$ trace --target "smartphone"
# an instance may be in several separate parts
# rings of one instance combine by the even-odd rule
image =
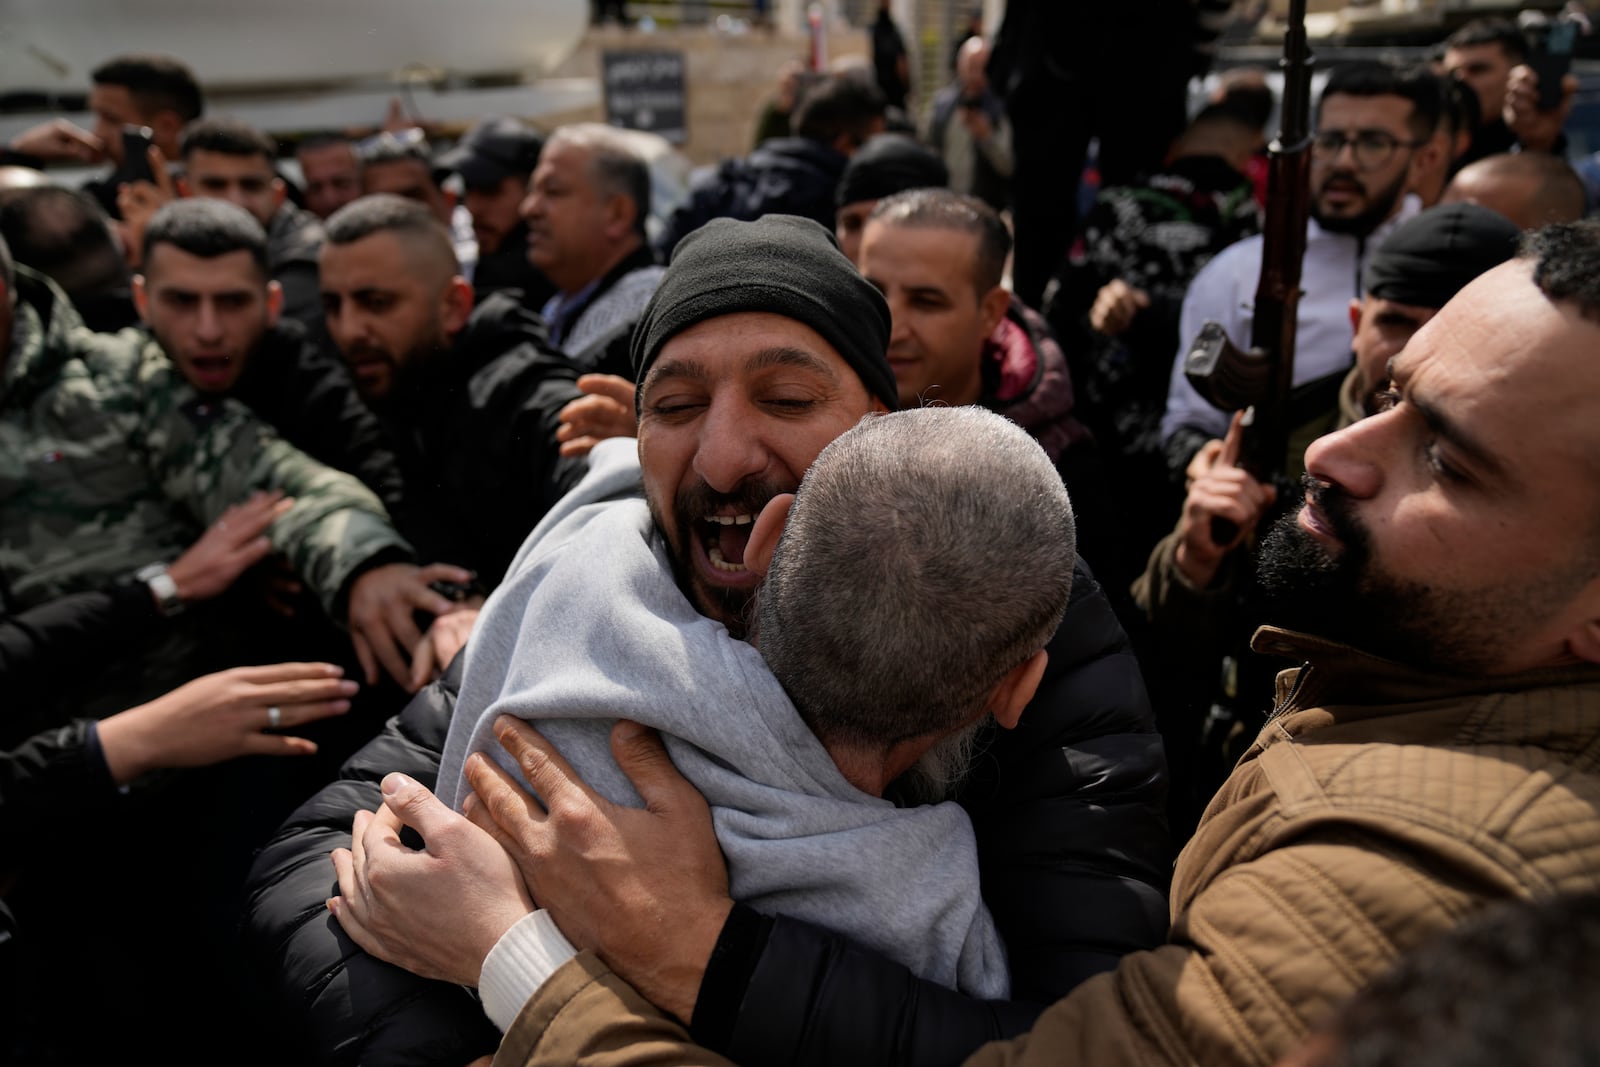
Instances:
[[[1570,71],[1579,25],[1570,19],[1557,19],[1532,28],[1526,62],[1538,78],[1538,110],[1547,112],[1555,110],[1561,104],[1563,78]]]
[[[121,132],[122,141],[123,161],[119,173],[120,180],[128,182],[142,181],[155,184],[156,179],[149,163],[148,152],[152,142],[152,131],[148,126],[124,125]]]

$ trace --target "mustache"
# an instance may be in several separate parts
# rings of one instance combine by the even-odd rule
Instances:
[[[719,492],[702,481],[679,490],[674,499],[674,508],[680,520],[696,521],[716,512],[727,510],[755,515],[775,496],[790,491],[794,488],[775,479],[747,480],[730,493]]]
[[[1308,474],[1303,474],[1301,481],[1308,502],[1316,508],[1337,539],[1349,549],[1364,551],[1370,542],[1367,532],[1355,517],[1354,504],[1348,493],[1336,485],[1320,481]]]
[[[359,341],[346,346],[343,350],[345,357],[351,361],[367,361],[378,360],[391,364],[395,363],[394,357],[386,348],[366,341]]]

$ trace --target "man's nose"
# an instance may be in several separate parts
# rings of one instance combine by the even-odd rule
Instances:
[[[201,300],[197,320],[197,332],[202,339],[209,340],[217,340],[221,335],[221,320],[214,303],[209,300]]]
[[[542,211],[541,199],[538,193],[530,192],[520,201],[518,212],[520,217],[525,220],[530,220]]]
[[[1306,472],[1318,480],[1338,486],[1355,499],[1373,498],[1381,490],[1384,479],[1383,457],[1398,453],[1392,413],[1380,413],[1313,441],[1305,453]]]
[[[694,470],[715,492],[732,493],[745,479],[761,474],[771,463],[771,454],[759,430],[757,414],[744,402],[714,400],[700,426],[701,431],[694,458]]]

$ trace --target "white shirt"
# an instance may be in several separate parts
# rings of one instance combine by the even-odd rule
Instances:
[[[1297,386],[1343,370],[1352,365],[1349,301],[1362,295],[1360,278],[1367,258],[1399,224],[1421,211],[1420,199],[1408,194],[1399,211],[1365,239],[1324,231],[1315,220],[1309,220],[1298,307],[1293,384]],[[1180,316],[1180,349],[1172,367],[1167,408],[1160,427],[1163,441],[1184,425],[1220,438],[1225,434],[1230,416],[1211,405],[1189,383],[1183,372],[1184,357],[1205,321],[1218,321],[1236,346],[1249,347],[1255,293],[1259,280],[1264,237],[1258,235],[1235,243],[1214,257],[1196,276],[1185,297]]]

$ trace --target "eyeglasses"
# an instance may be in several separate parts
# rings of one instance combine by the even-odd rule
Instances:
[[[1337,130],[1317,132],[1312,141],[1313,155],[1326,161],[1336,159],[1347,145],[1351,147],[1357,168],[1368,170],[1380,167],[1390,159],[1398,147],[1415,148],[1424,142],[1418,141],[1403,141],[1382,130],[1357,130],[1353,136]]]

